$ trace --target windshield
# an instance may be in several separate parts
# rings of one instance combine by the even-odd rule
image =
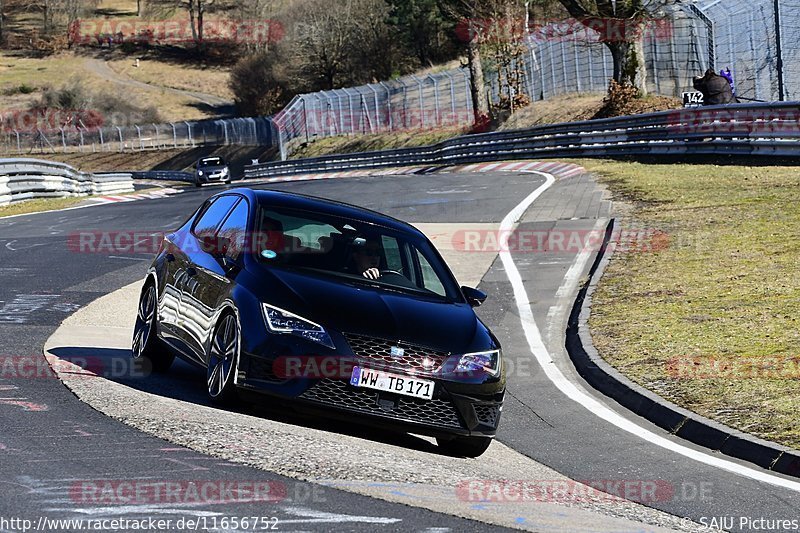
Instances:
[[[428,242],[413,235],[407,235],[378,225],[355,221],[317,212],[271,208],[262,206],[259,210],[256,227],[259,238],[254,239],[254,251],[260,261],[270,265],[332,276],[349,281],[456,301],[461,298],[455,281],[447,268]]]
[[[213,166],[221,166],[225,164],[221,158],[210,158],[206,159],[201,159],[198,166],[202,167]]]

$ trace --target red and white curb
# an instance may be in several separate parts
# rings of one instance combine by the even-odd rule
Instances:
[[[160,199],[184,192],[180,189],[170,188],[164,188],[158,190],[145,193],[137,193],[121,195],[107,195],[91,199],[93,205],[99,205],[112,203],[127,202],[152,199]]]
[[[287,176],[278,176],[270,178],[260,178],[244,181],[248,184],[256,184],[299,181],[378,176],[416,175],[426,173],[481,172],[516,172],[537,171],[549,173],[561,179],[583,174],[586,170],[581,166],[569,163],[530,161],[516,161],[510,162],[479,163],[475,164],[451,166],[414,166],[393,168],[302,174]]]
[[[449,172],[516,172],[535,171],[548,173],[563,179],[584,173],[585,169],[581,166],[569,163],[530,161],[518,161],[516,162],[482,163],[459,166],[449,167],[444,171]]]

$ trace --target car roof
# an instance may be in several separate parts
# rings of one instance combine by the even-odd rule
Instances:
[[[276,207],[304,210],[319,212],[345,218],[350,218],[364,222],[380,225],[395,230],[414,234],[418,236],[423,236],[422,232],[410,224],[372,210],[342,202],[296,193],[271,190],[255,190],[248,188],[237,188],[219,194],[221,195],[235,193],[243,195],[258,203],[265,202]]]

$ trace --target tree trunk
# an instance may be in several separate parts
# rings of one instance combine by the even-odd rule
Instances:
[[[188,4],[188,8],[190,19],[190,28],[191,26],[193,40],[197,43],[198,39],[197,30],[195,20],[195,0],[189,0]]]
[[[198,11],[197,33],[201,46],[203,46],[204,30],[204,10],[201,4]],[[199,5],[201,0],[199,0],[198,3]]]
[[[620,84],[628,84],[634,86],[638,91],[640,96],[647,96],[647,85],[646,87],[647,74],[645,61],[643,37],[640,33],[636,40],[630,42],[626,41],[610,41],[605,43],[611,53],[613,61],[613,79]]]
[[[476,124],[488,117],[488,105],[486,97],[485,82],[483,73],[479,39],[476,37],[469,42],[468,51],[468,63],[470,74],[470,86],[474,115]]]

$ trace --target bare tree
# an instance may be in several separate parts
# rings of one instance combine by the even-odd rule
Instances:
[[[230,9],[232,4],[227,0],[149,0],[147,8],[153,13],[164,13],[177,8],[188,13],[193,42],[202,46],[204,40],[205,26],[205,17],[207,13]]]
[[[330,89],[386,78],[393,73],[397,61],[395,55],[396,46],[387,22],[389,9],[384,0],[342,0],[331,3],[307,0],[297,4],[284,18],[291,30],[287,37],[286,49],[290,50],[290,59],[295,65],[299,81],[305,81],[307,90]]]
[[[481,44],[485,37],[485,21],[490,19],[495,4],[494,0],[442,0],[443,9],[460,24],[464,30],[463,34],[466,41],[468,65],[471,77],[471,94],[476,124],[487,119],[489,112],[481,52]]]
[[[570,15],[589,28],[600,30],[602,42],[610,49],[613,60],[613,79],[620,84],[630,84],[636,88],[640,96],[647,95],[645,61],[643,37],[648,15],[657,7],[664,4],[665,0],[559,0]],[[611,27],[613,31],[607,30]]]

